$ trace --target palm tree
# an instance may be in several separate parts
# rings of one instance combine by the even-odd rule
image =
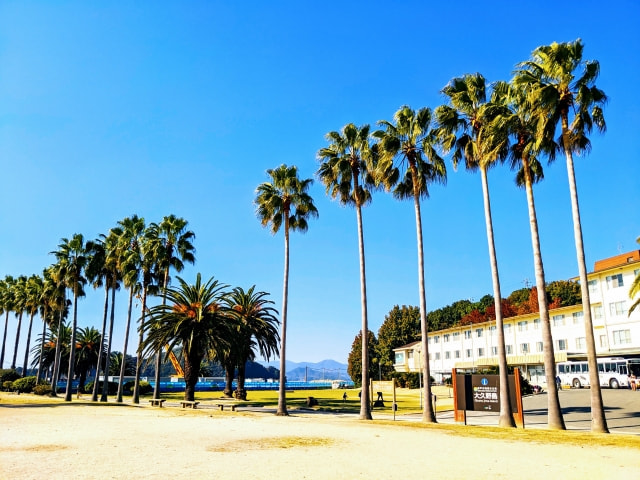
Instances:
[[[228,308],[225,304],[226,286],[211,278],[206,283],[202,282],[201,276],[198,272],[195,284],[190,285],[178,276],[179,288],[167,288],[165,292],[169,304],[162,304],[152,307],[149,313],[151,320],[143,325],[146,335],[142,348],[144,353],[161,351],[165,344],[169,346],[168,352],[172,352],[174,348],[181,347],[184,359],[185,401],[193,401],[195,389],[202,360],[212,351],[216,351],[223,346],[228,335]]]
[[[11,288],[11,292],[13,299],[13,308],[18,320],[14,350],[11,366],[12,370],[16,368],[17,355],[23,314],[26,308],[27,296],[26,290],[27,282],[27,277],[21,274]],[[25,376],[25,372],[22,372],[22,376]]]
[[[61,363],[62,347],[61,343],[62,335],[62,330],[65,325],[65,319],[68,314],[68,301],[66,297],[66,288],[64,280],[66,278],[68,267],[66,263],[61,261],[51,266],[51,276],[57,294],[56,297],[60,303],[56,303],[58,317],[56,323],[57,333],[55,336],[55,351],[53,365],[52,380],[51,385],[52,389],[51,396],[57,396],[57,383],[61,370]]]
[[[195,264],[195,248],[192,243],[195,238],[195,233],[187,229],[188,221],[172,214],[164,217],[160,224],[152,223],[148,228],[147,236],[154,245],[154,257],[157,263],[156,267],[157,273],[162,280],[162,288],[164,293],[169,285],[171,267],[178,273],[183,270],[185,262]],[[161,350],[157,350],[156,355],[154,391],[154,398],[158,400],[160,392],[160,380]],[[166,304],[166,296],[163,292],[163,304]]]
[[[387,191],[393,189],[393,196],[400,200],[413,199],[415,211],[418,248],[418,267],[422,346],[422,365],[424,378],[423,421],[436,422],[431,396],[430,372],[427,337],[426,294],[425,290],[422,222],[420,206],[420,198],[429,196],[428,185],[432,183],[446,183],[446,168],[443,160],[436,152],[438,139],[430,128],[432,116],[430,108],[422,108],[416,112],[407,106],[403,106],[394,115],[394,123],[380,120],[377,124],[385,129],[374,132],[373,136],[379,140],[378,181],[383,183]]]
[[[308,228],[307,218],[312,217],[317,217],[318,213],[311,197],[307,192],[309,186],[314,182],[310,179],[299,180],[297,166],[289,167],[283,164],[275,169],[267,169],[267,174],[271,177],[271,181],[260,184],[256,191],[257,195],[255,201],[257,215],[263,227],[270,226],[271,232],[275,235],[283,226],[285,243],[284,248],[284,274],[280,342],[280,372],[278,406],[276,415],[288,416],[286,401],[286,339],[289,271],[289,230],[306,232]]]
[[[500,154],[492,143],[488,125],[496,114],[496,105],[487,101],[486,83],[482,74],[476,73],[453,79],[441,92],[449,98],[450,105],[439,106],[435,112],[439,126],[439,132],[445,151],[453,150],[452,160],[455,168],[462,159],[467,169],[471,171],[480,170],[483,193],[485,219],[492,278],[495,307],[500,385],[500,411],[499,426],[515,427],[511,406],[509,400],[508,371],[504,339],[501,295],[498,268],[493,231],[487,173],[488,168],[492,166]]]
[[[23,376],[27,375],[28,360],[32,329],[33,323],[33,319],[38,310],[41,305],[44,282],[41,276],[33,275],[27,280],[26,289],[26,309],[30,316],[29,324],[27,332],[27,336],[23,367]],[[43,319],[43,324],[46,324]]]
[[[364,125],[359,128],[351,123],[344,126],[341,133],[334,131],[327,133],[326,138],[330,145],[320,150],[317,156],[322,162],[317,174],[325,186],[327,192],[333,199],[337,198],[342,205],[354,205],[356,210],[359,248],[362,325],[362,335],[365,336],[368,331],[365,258],[361,208],[372,200],[369,188],[374,187],[374,180],[369,171],[369,165],[373,165],[375,150],[369,145],[369,125]],[[368,367],[369,363],[366,342],[363,342],[362,353],[362,391],[361,400],[360,419],[371,419],[369,392],[367,387],[369,376]]]
[[[0,280],[0,313],[4,313],[5,317],[5,322],[2,345],[0,356],[0,368],[4,368],[4,363],[5,353],[9,314],[13,311],[13,305],[12,286],[15,280],[12,276],[5,276],[4,280]]]
[[[241,287],[234,288],[227,299],[227,304],[230,310],[230,315],[233,320],[232,327],[232,348],[235,347],[238,371],[238,381],[236,398],[246,401],[246,391],[244,387],[246,362],[255,360],[256,349],[263,358],[269,359],[272,355],[278,354],[278,343],[280,339],[278,332],[278,321],[276,317],[278,312],[271,306],[274,302],[267,299],[268,293],[264,292],[255,292],[255,285],[245,292]]]
[[[75,363],[76,362],[75,368],[78,373],[79,379],[78,391],[83,393],[87,375],[87,373],[96,365],[102,349],[101,336],[99,331],[93,327],[79,328],[77,337]],[[94,383],[98,381],[98,370],[97,368]]]
[[[47,327],[52,328],[55,323],[56,311],[58,306],[62,307],[62,297],[58,295],[59,291],[57,288],[53,279],[54,271],[54,267],[51,266],[43,270],[43,280],[42,291],[40,297],[40,313],[43,323],[41,338],[45,340]],[[36,380],[39,384],[43,369],[44,341],[43,341],[38,355]]]
[[[599,381],[585,257],[573,158],[573,152],[580,154],[589,151],[591,146],[587,136],[594,126],[600,131],[605,131],[606,125],[602,108],[607,99],[603,91],[594,86],[601,67],[597,61],[583,61],[583,42],[579,39],[573,42],[557,43],[536,48],[532,54],[531,59],[518,65],[513,82],[526,90],[538,121],[538,142],[554,137],[556,129],[560,123],[561,131],[558,142],[565,154],[566,159],[574,228],[574,236],[581,288],[591,389],[590,393],[592,421],[592,432],[608,433]]]
[[[38,337],[32,350],[33,355],[41,352],[41,356],[38,360],[32,360],[32,366],[35,366],[36,361],[40,363],[42,370],[47,371],[52,370],[51,378],[52,389],[55,389],[57,385],[57,379],[53,371],[56,367],[61,371],[68,367],[68,362],[70,351],[69,347],[71,335],[71,327],[66,325],[64,321],[59,325],[57,319],[47,334],[43,337]]]
[[[140,257],[139,246],[140,240],[145,228],[144,219],[134,215],[118,222],[119,226],[112,230],[118,236],[117,251],[117,256],[118,268],[122,276],[124,285],[129,291],[129,295],[126,325],[123,346],[123,356],[127,356],[127,351],[134,295],[138,292],[139,288]],[[125,371],[124,373],[124,362],[120,372],[117,396],[116,402],[122,403]]]
[[[57,251],[52,252],[56,257],[58,261],[66,265],[66,275],[63,281],[65,287],[71,289],[73,293],[73,319],[72,324],[69,360],[65,401],[70,402],[72,395],[72,382],[74,375],[75,352],[77,321],[77,301],[79,297],[84,296],[84,291],[83,287],[86,282],[84,275],[84,270],[88,259],[85,245],[84,238],[81,234],[74,234],[70,240],[65,238],[62,238]]]
[[[532,114],[532,109],[523,90],[503,82],[498,82],[494,87],[497,99],[504,107],[493,121],[491,127],[491,132],[496,138],[496,142],[503,142],[506,147],[510,136],[515,139],[508,149],[508,154],[512,169],[518,170],[516,182],[519,186],[524,186],[526,193],[534,260],[534,267],[539,310],[541,320],[545,367],[548,389],[549,411],[553,411],[560,407],[557,386],[555,380],[555,358],[544,272],[533,191],[533,184],[543,179],[543,171],[537,155],[545,153],[552,159],[555,143],[549,141],[542,143],[536,141],[536,119]],[[563,428],[563,425],[549,425],[553,428]],[[553,416],[549,416],[550,423]]]

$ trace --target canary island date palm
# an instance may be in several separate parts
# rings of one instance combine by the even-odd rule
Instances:
[[[446,169],[443,159],[437,154],[438,138],[431,128],[432,113],[429,108],[421,108],[416,112],[407,106],[403,106],[394,114],[393,122],[382,120],[377,124],[384,128],[373,133],[373,137],[379,140],[379,158],[375,177],[377,181],[382,183],[387,191],[393,191],[393,196],[400,200],[412,199],[414,204],[417,236],[419,295],[422,340],[421,341],[423,377],[428,380],[430,376],[430,371],[427,339],[428,335],[424,273],[423,235],[420,198],[428,198],[429,192],[428,185],[435,183],[446,184]],[[423,393],[424,399],[423,420],[435,423],[436,419],[431,400],[431,383],[425,380]]]
[[[555,136],[556,129],[560,124],[560,135],[558,143],[566,158],[574,231],[574,236],[581,289],[587,352],[590,376],[591,428],[593,432],[608,433],[600,388],[585,257],[576,180],[574,168],[573,155],[587,153],[592,148],[588,137],[594,126],[601,132],[607,130],[602,108],[607,100],[605,93],[594,85],[600,70],[599,62],[583,60],[583,42],[579,39],[573,42],[557,43],[536,48],[529,60],[518,64],[513,83],[526,91],[530,103],[538,120],[538,141],[542,142]]]
[[[454,168],[463,160],[467,170],[480,171],[483,194],[485,221],[492,277],[496,322],[499,372],[500,380],[500,410],[499,425],[505,427],[515,427],[509,396],[508,373],[504,338],[501,294],[491,212],[487,171],[504,152],[497,151],[488,128],[496,113],[496,107],[488,98],[485,78],[481,74],[475,73],[452,79],[442,92],[449,99],[449,105],[439,106],[435,112],[438,124],[438,133],[445,151],[451,151]]]
[[[168,287],[170,280],[170,272],[172,268],[179,273],[183,270],[185,263],[195,264],[195,248],[193,244],[195,233],[188,229],[188,221],[172,214],[164,217],[159,224],[152,223],[144,236],[153,246],[156,263],[155,269],[163,291]],[[160,390],[161,350],[155,352],[155,373],[154,398],[159,399]],[[166,303],[166,297],[163,292],[163,303]]]
[[[75,363],[76,362],[75,368],[79,379],[78,391],[83,392],[88,372],[96,365],[99,357],[104,358],[100,355],[100,351],[103,350],[101,339],[101,335],[99,331],[93,327],[79,328],[77,337]],[[97,381],[97,372],[95,381]]]
[[[195,284],[191,285],[178,276],[178,288],[169,288],[165,290],[167,303],[151,307],[149,313],[150,321],[143,325],[146,335],[142,348],[143,353],[162,351],[164,346],[168,345],[167,355],[177,348],[182,348],[184,363],[184,378],[186,386],[184,400],[193,401],[201,363],[204,358],[225,346],[229,334],[228,309],[225,299],[227,286],[212,278],[203,283],[200,273],[198,273]]]
[[[274,236],[282,227],[284,234],[284,273],[280,341],[280,371],[278,404],[276,415],[288,415],[286,400],[286,341],[289,273],[289,231],[307,232],[308,226],[308,218],[317,217],[318,213],[312,198],[307,192],[314,180],[298,178],[297,166],[288,166],[284,164],[276,168],[267,170],[270,180],[257,186],[255,203],[257,216],[263,227],[269,226],[271,231]]]
[[[361,310],[361,331],[364,338],[368,329],[365,252],[362,216],[362,207],[371,201],[371,194],[370,189],[376,185],[371,172],[375,163],[375,149],[371,146],[369,138],[370,126],[366,125],[359,127],[351,123],[344,126],[341,132],[332,131],[325,136],[330,145],[319,150],[317,157],[321,162],[317,175],[325,186],[327,194],[336,199],[343,205],[354,206],[356,211],[360,268]],[[367,345],[363,341],[362,352],[362,392],[359,419],[368,420],[372,419],[370,407],[369,389],[367,387],[369,380],[369,365]]]
[[[491,123],[490,131],[497,142],[504,142],[508,150],[508,159],[512,169],[517,171],[516,184],[525,188],[529,217],[539,311],[543,343],[543,356],[547,385],[553,384],[548,393],[549,411],[554,410],[559,403],[557,387],[555,380],[555,356],[550,321],[544,269],[542,258],[533,190],[533,185],[543,178],[543,169],[539,159],[540,155],[545,155],[553,161],[556,146],[552,139],[547,139],[543,142],[536,142],[537,120],[523,90],[505,82],[497,82],[494,87],[495,102],[504,106]]]
[[[227,306],[229,307],[232,345],[235,351],[235,356],[237,360],[238,378],[236,398],[246,401],[245,378],[245,369],[247,361],[254,361],[257,352],[268,361],[271,356],[278,354],[278,345],[280,338],[278,332],[279,323],[276,316],[278,312],[271,306],[275,303],[268,299],[268,292],[255,292],[255,284],[246,291],[240,287],[234,288],[227,297]]]
[[[66,265],[66,275],[62,280],[65,287],[73,292],[73,318],[71,328],[71,337],[66,390],[65,401],[70,402],[72,398],[72,383],[74,375],[76,334],[77,326],[77,306],[78,298],[85,295],[83,286],[87,283],[83,273],[88,260],[84,238],[82,234],[74,234],[71,239],[63,238],[56,251],[52,252],[56,257],[58,261]]]

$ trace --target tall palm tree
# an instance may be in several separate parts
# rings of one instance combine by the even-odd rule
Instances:
[[[157,273],[162,280],[162,286],[163,292],[168,288],[171,268],[180,273],[183,269],[185,263],[195,264],[195,248],[193,244],[195,237],[194,232],[187,229],[188,221],[172,214],[164,217],[159,224],[154,223],[150,224],[147,234],[148,240],[153,243],[154,257],[157,262],[156,269]],[[161,350],[155,352],[156,358],[155,369],[154,398],[159,398],[160,390],[160,380]],[[166,295],[163,293],[163,304],[166,304]]]
[[[423,421],[435,422],[436,420],[431,399],[430,371],[427,339],[428,335],[426,308],[426,297],[424,275],[423,237],[420,198],[429,196],[428,186],[432,183],[446,183],[446,168],[443,160],[437,153],[438,138],[431,128],[432,111],[428,108],[422,108],[416,112],[407,106],[403,106],[394,115],[393,122],[379,121],[378,125],[385,129],[374,132],[373,136],[379,140],[379,160],[376,180],[383,183],[387,191],[393,189],[393,196],[400,200],[413,199],[415,212],[418,253],[418,268],[422,345],[422,364],[424,380]]]
[[[128,343],[133,305],[133,297],[139,290],[140,256],[139,246],[140,240],[145,228],[145,224],[144,219],[133,215],[118,222],[119,226],[112,230],[118,235],[117,253],[119,270],[122,276],[124,285],[129,291],[127,318],[125,329],[125,335],[123,343],[123,357],[127,355]],[[121,404],[123,400],[124,377],[125,375],[123,362],[119,378],[117,397],[116,401]]]
[[[65,320],[68,314],[68,301],[66,295],[65,279],[67,275],[68,266],[66,262],[59,261],[51,267],[51,277],[54,284],[60,303],[56,303],[58,317],[56,322],[55,349],[51,386],[51,396],[57,396],[57,382],[60,376],[61,366],[62,344],[61,346],[62,331],[65,326]]]
[[[201,363],[208,354],[222,347],[228,334],[228,308],[225,304],[226,286],[211,278],[206,283],[202,282],[201,276],[198,272],[195,284],[190,285],[178,276],[179,288],[169,288],[165,291],[169,304],[161,304],[150,308],[150,321],[143,325],[146,335],[142,348],[145,353],[161,351],[165,345],[169,345],[168,353],[181,346],[184,359],[185,401],[193,401]]]
[[[9,314],[13,311],[13,303],[12,286],[15,280],[12,276],[7,275],[3,280],[0,280],[0,313],[4,313],[5,317],[5,321],[2,345],[0,355],[0,368],[4,368],[4,363],[8,325]]]
[[[327,192],[333,199],[337,198],[342,205],[353,205],[356,210],[359,249],[362,325],[362,334],[365,338],[368,331],[367,299],[366,290],[366,271],[364,249],[364,240],[362,222],[362,207],[371,201],[371,194],[369,189],[374,186],[374,179],[369,172],[369,166],[373,164],[375,151],[369,143],[369,125],[364,125],[359,128],[351,123],[343,127],[342,132],[332,131],[325,136],[330,145],[319,150],[317,155],[322,163],[317,174],[325,186]],[[363,342],[362,353],[362,391],[361,400],[360,419],[371,419],[369,392],[367,386],[369,381],[368,360],[368,351],[366,347],[366,342]]]
[[[234,288],[227,298],[227,305],[230,310],[230,315],[233,320],[231,338],[234,340],[231,347],[235,347],[238,371],[238,381],[236,397],[242,400],[246,400],[245,379],[245,368],[247,361],[254,360],[257,352],[264,358],[268,359],[273,355],[278,354],[278,345],[279,341],[277,311],[271,306],[275,303],[267,298],[269,294],[265,292],[255,292],[255,284],[246,291],[239,287]]]
[[[561,130],[558,142],[564,152],[566,159],[574,229],[574,236],[580,281],[591,389],[590,394],[592,421],[592,432],[608,433],[599,381],[585,257],[573,158],[573,153],[581,154],[589,151],[591,146],[588,137],[594,126],[602,133],[606,128],[602,107],[607,100],[605,93],[594,85],[600,69],[598,61],[583,61],[583,42],[579,39],[573,42],[557,43],[536,48],[532,54],[531,59],[518,65],[513,82],[526,90],[538,121],[538,141],[554,137],[558,124]]]
[[[256,191],[257,195],[255,201],[257,215],[263,227],[270,226],[271,232],[275,235],[283,226],[284,234],[284,273],[280,339],[281,343],[280,352],[280,369],[278,406],[276,415],[284,416],[288,415],[286,403],[286,342],[289,266],[289,231],[307,232],[308,226],[307,220],[311,217],[317,217],[318,213],[311,197],[307,192],[313,179],[299,179],[296,165],[289,167],[283,164],[275,169],[266,170],[271,180],[259,185]]]
[[[84,276],[84,270],[88,260],[84,238],[81,234],[74,234],[71,239],[62,238],[57,251],[52,252],[56,257],[58,261],[66,265],[67,269],[65,278],[63,280],[65,287],[69,289],[73,292],[73,319],[72,324],[69,360],[65,401],[70,402],[72,397],[72,383],[74,375],[75,352],[77,321],[77,302],[79,297],[84,296],[84,291],[83,287],[86,283],[86,279]]]
[[[43,323],[41,338],[45,340],[47,327],[52,328],[55,323],[56,313],[56,308],[59,304],[62,308],[62,298],[57,296],[58,290],[53,279],[53,265],[43,270],[43,281],[42,290],[40,298],[40,313]],[[44,351],[44,340],[38,354],[36,380],[39,383],[43,372],[42,363]]]
[[[30,317],[27,333],[26,345],[23,366],[23,375],[26,376],[27,372],[31,335],[34,317],[41,305],[44,282],[41,276],[33,275],[28,278],[26,286],[26,310]],[[46,324],[44,319],[42,324]]]
[[[11,292],[13,297],[13,309],[18,319],[16,331],[16,336],[12,361],[10,369],[15,369],[16,367],[17,355],[23,315],[26,308],[27,298],[27,294],[26,290],[27,286],[27,277],[21,274],[11,288]],[[26,371],[21,374],[25,376]]]
[[[504,339],[501,295],[498,268],[493,231],[487,173],[500,154],[492,143],[488,127],[495,114],[496,106],[487,100],[486,82],[482,74],[476,73],[452,79],[442,92],[449,100],[450,105],[439,106],[435,112],[439,126],[439,132],[445,151],[453,150],[452,159],[455,168],[461,160],[465,162],[465,167],[471,171],[480,170],[483,194],[485,220],[492,277],[495,307],[500,385],[500,412],[499,425],[505,427],[515,427],[509,396],[508,371]]]
[[[533,184],[543,179],[543,170],[538,158],[540,154],[547,154],[552,160],[555,145],[552,141],[536,142],[536,118],[523,90],[503,82],[498,82],[494,87],[496,98],[504,107],[493,121],[490,129],[497,142],[503,142],[508,148],[508,156],[512,169],[517,170],[516,184],[525,188],[528,210],[534,261],[537,296],[542,329],[545,368],[548,390],[549,411],[554,411],[560,405],[555,377],[555,356],[551,328],[544,270],[542,258],[533,190]],[[551,428],[564,428],[553,424]],[[512,136],[514,142],[508,142]],[[548,421],[552,421],[551,415]]]

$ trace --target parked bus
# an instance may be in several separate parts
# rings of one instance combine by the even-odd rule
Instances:
[[[640,373],[640,359],[627,359],[619,357],[611,358],[599,358],[597,361],[599,374],[600,386],[614,388],[629,387],[629,375],[633,372],[637,378]],[[560,385],[569,386],[576,388],[590,385],[588,365],[588,361],[569,361],[565,362],[558,362],[556,366],[556,374]]]

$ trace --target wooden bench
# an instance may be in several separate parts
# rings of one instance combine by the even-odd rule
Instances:
[[[224,404],[217,404],[217,408],[218,407],[220,411],[224,411]],[[236,405],[227,405],[231,407],[231,411],[235,411],[236,409]]]
[[[197,405],[201,402],[193,401],[181,401],[182,408],[187,408],[187,407],[195,409],[197,408]]]
[[[151,404],[151,406],[158,406],[161,408],[163,407],[163,403],[164,403],[166,399],[149,399],[149,401]]]

